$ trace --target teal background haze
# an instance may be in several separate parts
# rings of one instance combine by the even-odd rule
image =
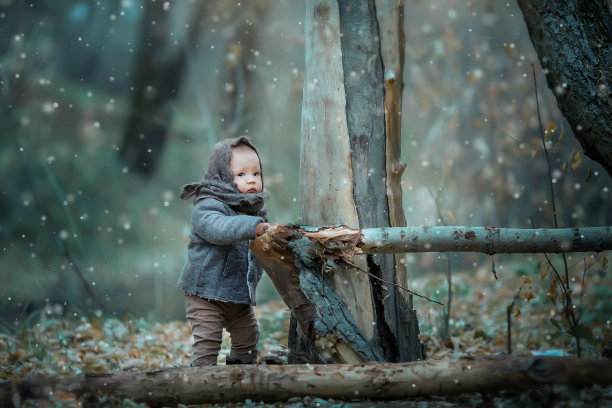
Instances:
[[[304,73],[304,2],[287,0],[209,1],[194,46],[186,55],[186,67],[165,117],[144,117],[146,121],[169,120],[165,143],[150,148],[161,150],[159,163],[148,177],[120,160],[120,151],[125,133],[137,76],[135,68],[140,48],[150,40],[141,38],[142,24],[157,24],[145,18],[142,0],[46,1],[0,0],[0,173],[2,177],[0,204],[0,322],[15,325],[40,312],[52,315],[131,315],[163,320],[184,319],[183,293],[175,287],[185,256],[190,224],[191,202],[178,199],[182,185],[200,179],[212,145],[238,126],[240,134],[248,135],[261,152],[270,220],[282,224],[299,221],[299,152],[301,103]],[[447,0],[406,1],[404,93],[402,119],[402,158],[408,165],[402,179],[405,216],[409,225],[457,225],[521,227],[553,227],[549,181],[541,147],[532,67],[535,63],[543,127],[555,130],[549,144],[559,220],[561,227],[612,225],[610,178],[598,164],[585,157],[558,109],[552,92],[548,88],[516,2]],[[185,42],[190,20],[200,1],[167,1],[168,23],[161,35],[167,46],[155,51],[151,64],[160,64]],[[437,254],[407,254],[410,277],[441,272]],[[456,268],[471,271],[490,267],[490,258],[477,254],[456,254],[451,257]],[[265,275],[258,291],[258,303],[279,298]],[[238,58],[246,73],[235,78],[227,74]],[[227,101],[232,94],[244,105],[238,115]],[[144,90],[154,95],[161,82],[153,82]]]

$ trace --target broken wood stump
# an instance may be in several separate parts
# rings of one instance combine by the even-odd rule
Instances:
[[[322,273],[330,272],[334,266],[349,266],[352,262],[352,251],[359,239],[359,233],[349,229],[345,235],[341,233],[343,227],[337,227],[310,231],[308,236],[304,235],[305,229],[295,226],[277,226],[263,236],[251,242],[249,247],[270,278],[276,289],[287,305],[297,322],[298,334],[305,343],[298,360],[305,362],[322,363],[358,363],[368,361],[384,361],[381,351],[365,337],[344,306],[341,300],[324,280]],[[333,232],[329,237],[334,239],[328,239],[327,232]],[[296,351],[289,349],[290,354]]]

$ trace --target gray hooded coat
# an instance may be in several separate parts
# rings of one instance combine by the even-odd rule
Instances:
[[[255,304],[255,289],[263,270],[247,248],[248,240],[256,238],[255,228],[258,223],[266,220],[266,214],[263,202],[268,193],[241,194],[233,182],[233,175],[229,166],[231,155],[231,147],[244,144],[257,151],[247,138],[241,137],[236,139],[226,139],[216,144],[213,148],[208,171],[201,182],[187,185],[183,188],[181,198],[195,197],[191,219],[192,225],[187,253],[187,259],[177,284],[185,292],[203,298],[243,304]]]

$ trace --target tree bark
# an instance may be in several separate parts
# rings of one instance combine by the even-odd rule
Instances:
[[[498,253],[550,253],[573,252],[599,252],[612,249],[612,226],[577,228],[538,229],[501,228],[491,227],[438,226],[432,227],[376,228],[361,230],[362,238],[358,249],[364,253],[395,252],[479,252],[491,255]]]
[[[106,394],[146,403],[152,406],[169,406],[251,400],[272,402],[307,396],[341,399],[397,400],[419,396],[448,395],[472,392],[535,387],[544,384],[561,384],[575,386],[612,385],[612,363],[608,361],[587,360],[571,357],[500,356],[464,357],[459,359],[390,364],[373,363],[358,365],[296,365],[274,366],[257,365],[192,367],[183,367],[152,371],[121,371],[110,374],[88,374],[59,378],[34,378],[19,382],[0,382],[0,406],[17,405],[20,399],[46,399],[59,391],[77,396]]]
[[[301,222],[311,225],[328,225],[341,222],[355,228],[360,227],[352,192],[353,169],[351,165],[351,148],[348,135],[342,62],[341,54],[338,4],[332,0],[309,0],[306,7],[305,30],[306,37],[305,73],[302,112],[300,179],[300,196]],[[331,284],[366,337],[373,338],[374,332],[371,322],[375,321],[372,296],[367,277],[345,271],[340,271],[332,276]],[[296,362],[295,353],[302,353],[302,337],[295,333],[295,324],[289,338],[290,351],[289,362]],[[360,267],[365,268],[365,264],[361,262]]]
[[[350,269],[356,265],[349,250],[356,245],[359,235],[356,230],[346,229],[347,233],[343,235],[340,228],[333,229],[335,233],[332,240],[327,240],[325,236],[328,231],[324,228],[321,232],[313,231],[306,237],[304,228],[276,226],[263,235],[249,244],[251,251],[265,270],[278,292],[291,311],[293,335],[298,338],[300,342],[293,343],[291,351],[293,361],[311,363],[356,363],[368,361],[384,361],[383,355],[378,346],[372,342],[359,326],[341,299],[332,288],[328,281],[341,269],[345,274],[361,275]],[[333,268],[337,264],[344,268]],[[335,273],[330,274],[332,267]]]
[[[586,1],[580,0],[518,0],[532,42],[537,52],[549,86],[557,99],[557,103],[587,155],[599,163],[612,175],[612,8],[609,1],[603,0]]]
[[[326,225],[342,222],[352,227],[400,226],[406,223],[401,216],[401,189],[399,182],[403,166],[399,161],[399,149],[403,56],[400,50],[403,43],[402,18],[403,2],[379,1],[348,2],[343,0],[312,0],[307,3],[306,32],[306,78],[304,86],[302,117],[300,200],[303,224]],[[386,361],[405,361],[421,359],[423,355],[418,338],[418,325],[411,298],[403,298],[393,285],[387,293],[378,280],[365,274],[356,274],[347,269],[339,269],[326,277],[364,336],[377,346]],[[357,260],[355,266],[385,281],[396,282],[398,275],[405,278],[405,271],[397,271],[393,254],[377,254]],[[290,334],[290,345],[300,349],[300,340],[293,342],[294,334]]]

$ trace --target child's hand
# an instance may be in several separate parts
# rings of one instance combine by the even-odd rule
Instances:
[[[269,223],[261,222],[260,223],[256,225],[256,227],[255,232],[257,236],[259,236],[263,235],[270,226],[270,224]]]

